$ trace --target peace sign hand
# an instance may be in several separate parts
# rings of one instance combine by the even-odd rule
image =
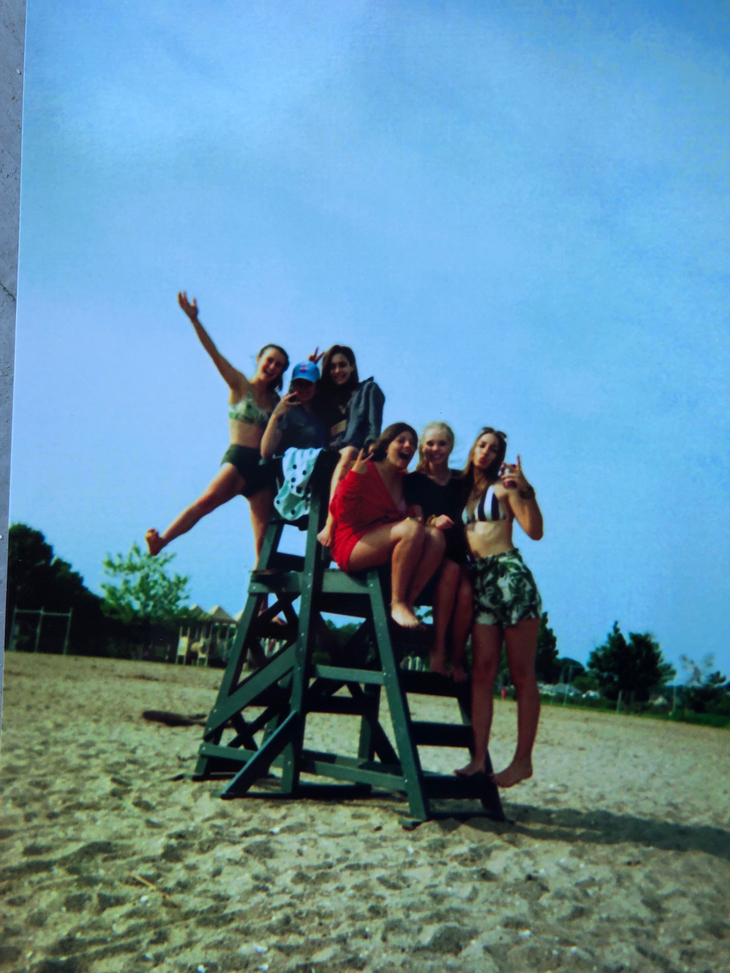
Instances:
[[[365,447],[360,452],[357,459],[351,469],[359,475],[364,475],[367,471],[367,463],[369,452]]]
[[[318,354],[318,345],[314,352],[308,356],[308,360],[312,362],[316,365],[324,356],[324,352]]]
[[[293,406],[299,404],[297,394],[295,391],[284,396],[283,397],[276,406],[272,415],[279,417],[286,415]]]
[[[525,489],[529,486],[522,470],[520,457],[518,453],[516,464],[503,463],[500,472],[500,481],[506,490],[516,490],[520,491]]]
[[[527,481],[521,466],[521,460],[518,453],[516,464],[511,464],[503,463],[500,472],[500,482],[506,490],[516,490],[521,499],[527,500],[534,499],[535,495],[535,490]]]

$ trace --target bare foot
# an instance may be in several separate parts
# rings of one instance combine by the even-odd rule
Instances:
[[[421,622],[405,602],[399,601],[394,601],[391,605],[391,617],[395,623],[405,628],[414,629],[425,629],[425,625]]]
[[[483,763],[480,764],[472,760],[466,767],[457,769],[454,772],[455,776],[468,777],[478,774],[485,774],[485,767]]]
[[[429,668],[431,672],[437,673],[446,676],[448,675],[446,667],[445,654],[443,650],[437,651],[432,650],[429,657]]]
[[[145,540],[150,554],[154,556],[158,554],[166,545],[166,543],[155,529],[149,529],[145,535]]]
[[[533,770],[530,759],[515,759],[506,769],[499,773],[492,776],[493,781],[500,787],[505,788],[511,787],[524,780],[528,779],[532,776]]]
[[[320,544],[324,547],[330,547],[332,542],[332,524],[329,517],[322,530],[318,533],[317,538]]]
[[[468,681],[469,677],[467,672],[461,664],[452,662],[451,675],[455,683],[462,683]]]

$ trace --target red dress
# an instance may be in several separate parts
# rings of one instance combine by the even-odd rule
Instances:
[[[377,526],[402,521],[405,517],[405,501],[399,510],[375,465],[368,460],[366,473],[362,474],[350,470],[339,484],[330,505],[330,511],[334,519],[333,536],[331,547],[332,556],[341,569],[347,571],[351,553],[357,543],[364,535]]]

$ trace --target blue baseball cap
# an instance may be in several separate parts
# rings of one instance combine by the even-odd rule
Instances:
[[[314,383],[318,381],[320,377],[320,373],[319,369],[315,363],[308,360],[296,364],[292,371],[290,381],[301,379]]]

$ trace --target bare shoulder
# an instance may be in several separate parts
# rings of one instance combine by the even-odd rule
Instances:
[[[237,372],[235,383],[230,385],[230,391],[229,402],[232,406],[237,404],[249,393],[250,383],[242,373]]]

